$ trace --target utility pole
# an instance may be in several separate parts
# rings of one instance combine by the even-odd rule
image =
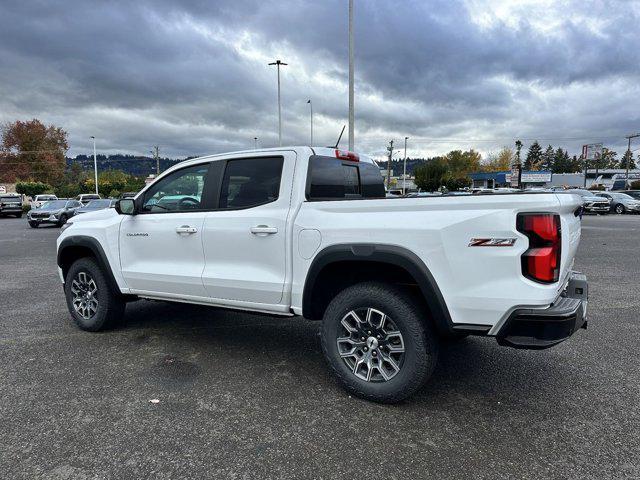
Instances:
[[[159,152],[159,146],[155,145],[157,146],[154,146],[152,151],[150,152],[154,154],[154,158],[156,161],[156,176],[159,176],[160,172]]]
[[[94,169],[95,189],[95,193],[98,194],[98,181],[97,164],[96,145],[95,136],[90,136],[93,141],[93,147],[94,165]]]
[[[390,144],[390,146],[386,148],[389,152],[388,158],[387,175],[387,191],[388,191],[390,187],[391,173],[391,163],[393,152],[393,145],[394,141],[392,140],[391,139]]]
[[[257,150],[257,145],[258,137],[254,137],[254,149]]]
[[[307,102],[310,106],[310,146],[313,146],[313,110],[312,101],[310,98]]]
[[[268,64],[277,66],[277,86],[278,92],[277,90],[278,96],[278,126],[279,146],[282,146],[282,128],[281,105],[281,98],[280,75],[280,65],[285,66],[289,64],[287,64],[278,59],[274,62]]]
[[[353,18],[354,0],[349,0],[348,40],[349,62],[349,116],[348,120],[349,128],[349,135],[348,150],[353,152],[354,148],[354,50],[353,27]]]
[[[640,137],[640,133],[635,134],[624,137],[628,139],[628,147],[626,155],[626,171],[625,188],[628,188],[629,172],[629,167],[631,160],[631,140],[634,138]]]
[[[407,153],[407,141],[409,137],[405,136],[404,143],[404,156],[403,177],[403,195],[406,195],[406,173]]]

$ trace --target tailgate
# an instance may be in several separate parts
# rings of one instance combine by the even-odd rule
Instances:
[[[556,195],[559,202],[559,213],[561,217],[562,241],[561,266],[560,278],[562,286],[567,279],[573,266],[574,258],[580,241],[581,231],[581,217],[580,208],[582,204],[581,196],[570,194],[561,193]]]

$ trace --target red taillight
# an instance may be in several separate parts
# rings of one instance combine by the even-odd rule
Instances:
[[[340,150],[336,149],[335,151],[335,155],[337,159],[346,160],[357,162],[359,161],[359,155],[353,152]]]
[[[560,216],[553,214],[527,214],[518,214],[517,221],[517,230],[529,237],[529,248],[522,256],[522,271],[524,276],[538,282],[545,283],[553,283],[558,281],[560,272],[561,250],[561,237]]]

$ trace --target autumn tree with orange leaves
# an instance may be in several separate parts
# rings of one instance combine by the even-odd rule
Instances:
[[[54,185],[62,180],[65,169],[65,156],[68,149],[67,134],[62,128],[51,125],[47,126],[38,120],[34,119],[29,121],[18,121],[2,125],[2,143],[0,147],[0,180],[7,182],[14,182],[18,180],[38,181]]]

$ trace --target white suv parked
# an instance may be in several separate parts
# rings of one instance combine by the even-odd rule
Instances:
[[[121,321],[126,302],[142,298],[207,305],[322,321],[321,336],[324,355],[340,383],[352,393],[377,402],[396,402],[414,393],[432,375],[441,340],[473,335],[496,338],[499,344],[519,348],[544,349],[565,340],[586,323],[587,284],[585,276],[571,271],[580,236],[582,204],[580,197],[550,192],[485,195],[386,198],[380,170],[370,158],[329,148],[290,147],[216,155],[185,161],[168,170],[133,199],[121,199],[115,207],[72,218],[58,240],[57,262],[71,317],[80,328],[97,332]]]

